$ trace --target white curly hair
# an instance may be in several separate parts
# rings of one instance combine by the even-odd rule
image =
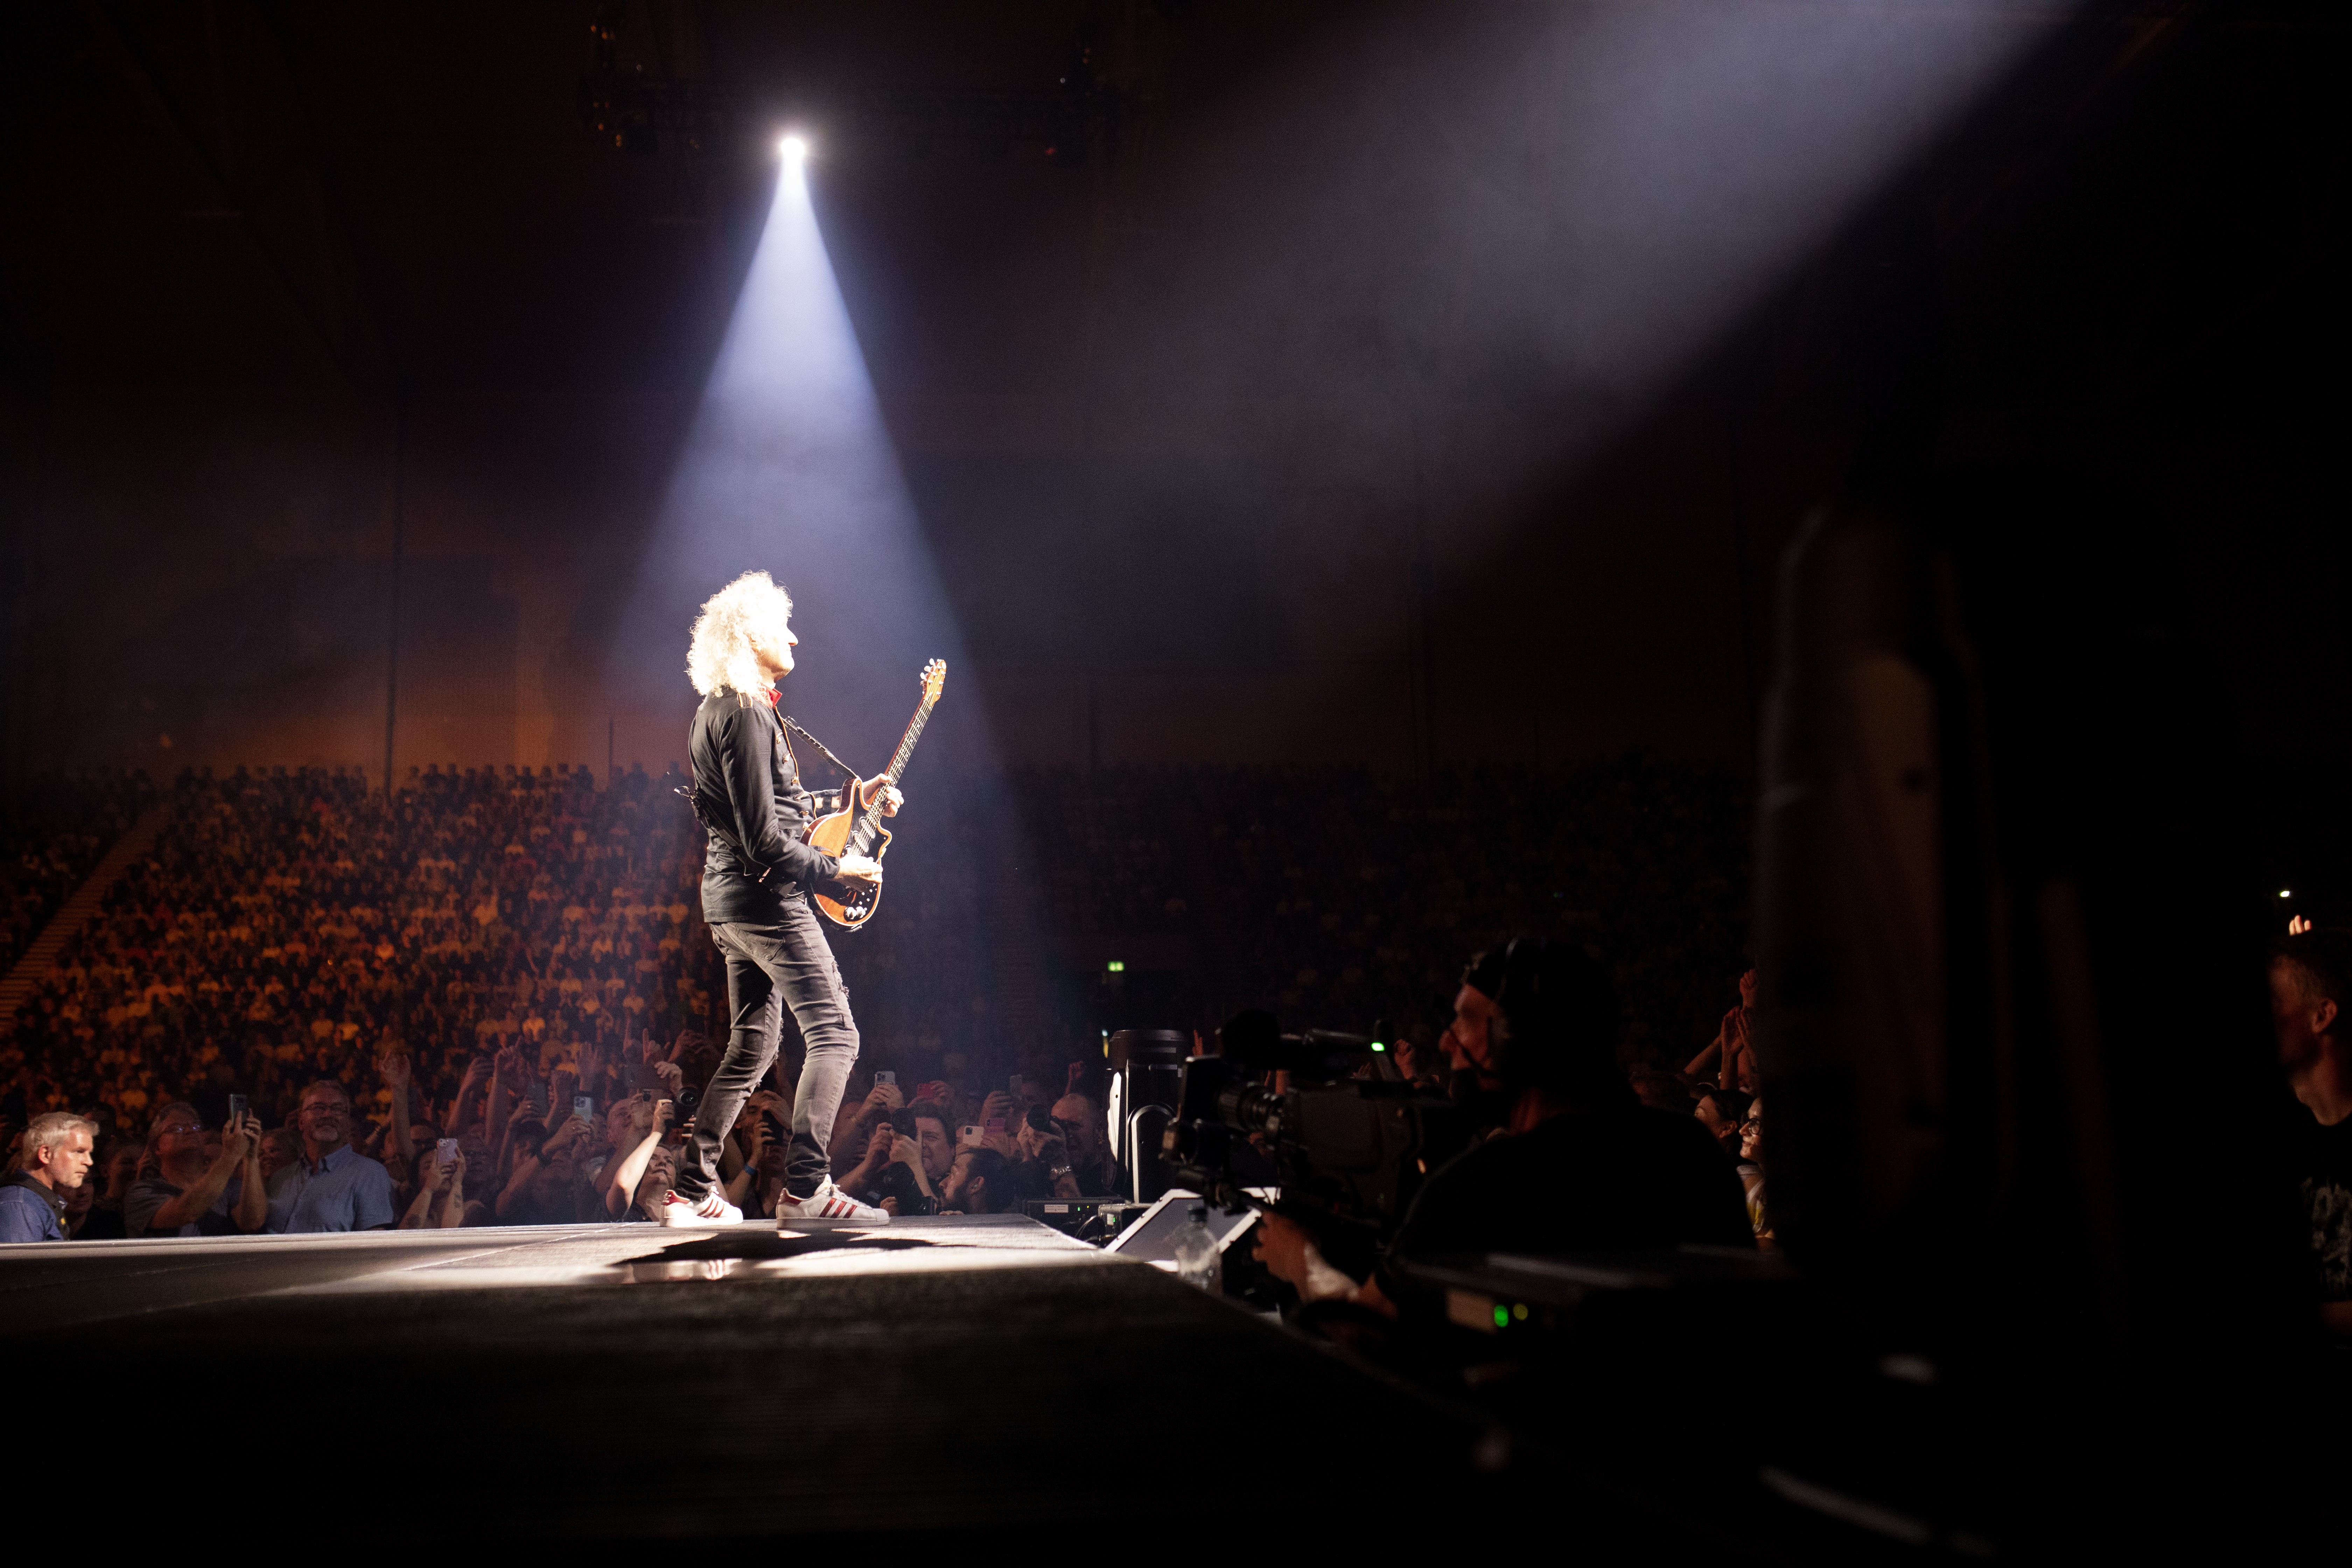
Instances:
[[[740,575],[703,604],[692,628],[687,672],[697,692],[706,697],[723,689],[746,696],[766,690],[769,685],[754,650],[754,640],[764,635],[781,641],[793,607],[790,595],[764,571],[751,571]]]

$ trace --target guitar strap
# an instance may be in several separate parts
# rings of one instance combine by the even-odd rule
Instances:
[[[786,715],[782,721],[787,729],[808,741],[814,749],[847,777],[854,780],[862,777],[834,753],[819,740],[797,722],[793,717]]]

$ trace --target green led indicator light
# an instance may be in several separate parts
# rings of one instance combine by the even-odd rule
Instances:
[[[1116,960],[1109,960],[1106,966],[1108,973],[1119,973],[1124,972],[1126,966],[1123,961]]]
[[[1496,1328],[1507,1327],[1510,1320],[1509,1309],[1498,1303],[1493,1310]]]
[[[1384,1052],[1386,1048],[1382,1042],[1375,1040],[1370,1043],[1370,1050],[1374,1052]]]

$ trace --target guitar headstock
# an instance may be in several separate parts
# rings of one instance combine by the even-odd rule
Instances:
[[[923,706],[928,707],[937,702],[943,691],[946,664],[944,659],[934,658],[927,663],[920,673],[919,679]]]

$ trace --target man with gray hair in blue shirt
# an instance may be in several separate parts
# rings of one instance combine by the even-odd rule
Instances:
[[[23,1160],[19,1168],[0,1180],[0,1243],[67,1239],[65,1191],[79,1187],[88,1177],[97,1124],[67,1112],[50,1112],[33,1118],[22,1139]]]
[[[304,1089],[296,1116],[305,1158],[279,1169],[269,1181],[268,1230],[278,1235],[392,1228],[397,1218],[389,1173],[382,1163],[361,1154],[350,1143],[351,1101],[341,1083],[320,1079]]]

